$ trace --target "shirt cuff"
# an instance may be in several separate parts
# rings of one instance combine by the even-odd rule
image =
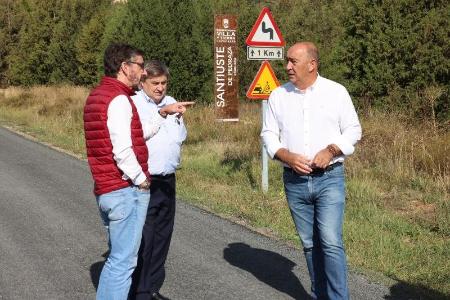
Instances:
[[[269,148],[266,144],[265,147],[267,152],[271,159],[274,159],[276,152],[282,148],[281,144],[279,145],[273,145],[270,147]]]
[[[336,144],[344,155],[347,156],[353,154],[355,147],[342,136],[341,136],[336,140],[335,139],[334,144]]]
[[[137,186],[144,182],[146,179],[147,181],[147,176],[143,172],[141,173],[137,176],[133,182],[133,184]]]

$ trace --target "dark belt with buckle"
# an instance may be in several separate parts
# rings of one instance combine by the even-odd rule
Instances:
[[[151,175],[150,174],[151,178],[160,179],[165,179],[170,178],[175,176],[175,173],[173,173],[164,175],[158,174]]]
[[[319,168],[313,169],[313,171],[308,174],[303,175],[304,176],[316,176],[321,175],[332,170],[337,167],[342,165],[344,163],[340,162],[336,162],[336,163],[330,165],[325,168]],[[302,175],[294,171],[292,168],[288,167],[284,167],[284,170],[288,172],[294,173],[300,175]]]

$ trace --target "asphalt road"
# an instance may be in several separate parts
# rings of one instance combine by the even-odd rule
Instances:
[[[94,299],[98,278],[104,259],[103,255],[107,249],[104,230],[102,226],[92,192],[91,176],[86,163],[70,156],[24,138],[0,127],[0,299]],[[307,272],[301,252],[282,243],[255,233],[243,227],[178,201],[175,231],[167,264],[167,278],[161,292],[173,299],[306,299],[309,288]],[[371,283],[361,275],[350,273],[351,299],[394,299],[388,287]]]

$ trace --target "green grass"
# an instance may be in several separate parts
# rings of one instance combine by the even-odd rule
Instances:
[[[347,202],[344,235],[349,262],[352,268],[381,280],[383,275],[399,282],[392,286],[392,300],[397,295],[409,294],[412,299],[450,299],[450,207],[449,202],[450,180],[450,133],[447,123],[437,127],[423,121],[409,120],[399,114],[372,112],[361,118],[363,129],[363,139],[357,147],[357,152],[346,161],[347,183]],[[183,149],[181,168],[178,172],[178,196],[184,200],[259,231],[298,246],[298,240],[285,199],[281,176],[281,167],[274,161],[269,162],[269,190],[267,194],[261,193],[260,130],[260,104],[252,103],[241,106],[239,124],[225,124],[215,122],[213,108],[199,105],[185,115],[189,134]],[[27,90],[11,89],[0,91],[0,123],[13,126],[32,135],[41,140],[84,156],[84,141],[82,127],[82,108],[88,90],[81,88],[63,87],[38,87]]]

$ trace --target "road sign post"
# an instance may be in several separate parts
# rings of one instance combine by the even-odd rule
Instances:
[[[265,194],[268,190],[268,185],[269,187],[268,180],[268,157],[267,150],[265,147],[264,143],[262,141],[261,145],[262,159],[262,189]],[[266,100],[262,100],[262,110],[261,108],[262,116],[262,122],[264,125],[265,119],[265,117],[268,105]]]
[[[271,92],[280,85],[268,61],[263,61],[259,70],[247,92],[247,97],[250,99],[262,99],[262,106],[261,110],[262,114],[262,122],[264,125],[265,117],[265,113],[267,109],[267,100]],[[261,144],[262,170],[262,190],[265,194],[268,190],[268,155],[263,142]]]
[[[247,98],[252,99],[258,99],[262,100],[262,121],[264,124],[265,115],[268,105],[267,100],[274,89],[280,85],[272,69],[268,60],[280,60],[284,59],[284,50],[285,42],[277,25],[273,18],[272,14],[268,8],[263,8],[258,17],[249,35],[246,40],[247,48],[247,60],[263,60],[262,64],[247,92]],[[268,155],[263,142],[261,147],[262,167],[262,190],[265,194],[268,190]]]

